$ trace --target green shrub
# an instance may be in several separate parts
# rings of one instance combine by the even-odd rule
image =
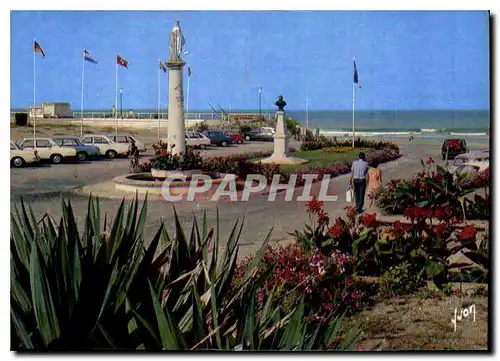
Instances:
[[[219,224],[217,215],[217,230],[209,227],[205,215],[201,227],[194,221],[188,237],[175,211],[173,238],[162,223],[150,243],[144,239],[147,205],[146,200],[140,208],[137,199],[127,209],[123,201],[111,223],[106,216],[102,222],[98,200],[90,198],[84,228],[80,231],[70,202],[63,201],[61,219],[57,223],[47,214],[39,221],[21,201],[21,210],[16,209],[11,218],[11,350],[53,349],[78,350],[92,349],[139,350],[202,350],[206,349],[245,350],[351,349],[356,341],[358,333],[348,334],[341,344],[335,343],[338,338],[340,318],[327,317],[323,323],[311,322],[303,297],[293,304],[288,315],[281,317],[277,301],[272,294],[265,298],[264,308],[258,310],[255,300],[255,292],[264,285],[269,274],[258,275],[257,268],[270,236],[263,241],[261,248],[242,276],[242,282],[228,298],[228,291],[235,275],[238,245],[243,225],[236,222],[227,240],[222,243],[219,238]],[[219,248],[223,243],[225,251],[221,253]]]
[[[418,290],[422,285],[421,276],[422,270],[417,270],[413,265],[406,261],[398,265],[392,267],[381,275],[379,282],[379,291],[382,296],[389,296],[387,297],[410,294]]]

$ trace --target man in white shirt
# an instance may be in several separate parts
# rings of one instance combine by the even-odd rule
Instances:
[[[358,214],[362,213],[363,210],[365,194],[367,182],[366,181],[367,173],[369,165],[366,161],[366,157],[364,152],[360,152],[358,160],[353,161],[351,170],[351,174],[349,182],[352,187],[353,185],[355,199],[356,209]]]

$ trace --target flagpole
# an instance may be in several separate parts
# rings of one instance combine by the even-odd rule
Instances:
[[[187,91],[186,109],[185,127],[186,129],[186,123],[188,122],[189,114],[189,101],[190,83],[190,74],[188,74]]]
[[[308,102],[307,91],[306,94],[306,100],[305,98],[306,104],[306,132],[309,126],[309,119],[308,106]]]
[[[80,129],[81,137],[83,137],[83,112],[84,94],[84,78],[85,70],[84,72],[85,66],[85,57],[83,53],[82,56],[82,72],[81,91],[81,116]]]
[[[158,71],[157,69],[158,75],[158,141],[160,138],[160,102],[161,96],[160,75],[160,65],[161,61],[159,58]]]
[[[33,130],[34,148],[36,148],[36,54],[35,49],[36,37],[33,42],[33,94]]]
[[[354,149],[355,139],[355,85],[354,81],[352,85],[353,89],[353,93],[352,100],[353,98],[352,115],[352,127],[353,135],[352,142],[352,146]]]
[[[117,135],[118,131],[117,132],[118,126],[117,114],[118,106],[118,62],[116,62],[115,67],[116,67],[115,78],[115,135]]]

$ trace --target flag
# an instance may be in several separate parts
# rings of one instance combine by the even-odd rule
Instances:
[[[34,52],[36,53],[40,53],[44,59],[45,56],[45,53],[44,52],[38,43],[35,40],[34,45]]]
[[[97,60],[89,54],[87,50],[84,50],[84,60],[85,60],[92,63],[97,64]]]
[[[117,64],[121,66],[126,67],[128,70],[128,62],[124,59],[118,55],[117,56]]]
[[[258,89],[259,94],[263,93],[262,92],[262,88],[260,86]]]
[[[191,72],[192,74],[191,69],[192,68],[188,67],[188,73],[187,71],[188,77],[191,76]]]
[[[361,86],[359,82],[358,72],[357,69],[356,65],[355,60],[353,60],[354,66],[354,71],[353,69],[354,74],[354,78],[353,83],[358,85],[359,88],[361,88]]]
[[[164,63],[163,64],[161,60],[159,60],[159,69],[163,71],[165,74],[167,71],[167,69]]]

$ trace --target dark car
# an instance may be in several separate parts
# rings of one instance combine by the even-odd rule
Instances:
[[[232,144],[233,143],[232,139],[224,134],[223,132],[219,131],[207,130],[209,131],[204,131],[203,134],[209,138],[212,145],[213,144],[219,146],[226,147]]]
[[[274,141],[274,136],[272,132],[270,131],[265,130],[261,129],[257,129],[245,133],[244,136],[245,140],[250,141],[250,140],[267,141]]]
[[[244,140],[244,138],[243,134],[239,131],[225,131],[224,134],[232,139],[233,143],[240,144],[242,144]]]
[[[448,159],[454,159],[456,156],[467,152],[467,148],[466,141],[463,139],[446,139],[443,143],[441,151],[442,155],[442,159],[445,160],[448,153]]]

